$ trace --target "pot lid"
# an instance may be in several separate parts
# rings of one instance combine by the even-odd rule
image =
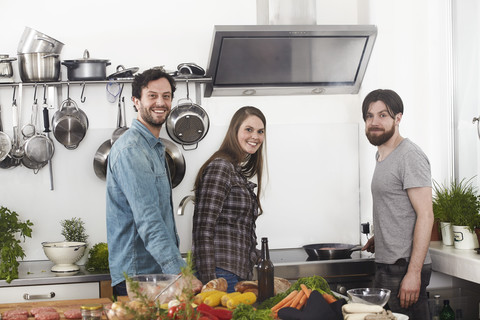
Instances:
[[[139,69],[138,67],[134,67],[126,69],[123,65],[118,65],[117,68],[117,72],[114,73],[109,75],[107,78],[108,79],[121,78],[128,78],[133,77],[133,74],[137,72]]]
[[[87,62],[108,62],[111,60],[107,59],[96,59],[90,58],[90,55],[88,50],[86,48],[83,55],[83,58],[81,58],[73,60],[64,60],[64,62],[82,63]]]

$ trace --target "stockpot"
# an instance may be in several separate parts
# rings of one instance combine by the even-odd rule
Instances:
[[[60,54],[62,49],[64,45],[63,43],[45,34],[31,28],[26,27],[23,33],[17,48],[17,52],[22,54],[27,53],[51,53]]]
[[[65,60],[61,63],[67,67],[67,74],[68,80],[72,81],[99,80],[106,80],[106,67],[111,64],[109,60],[103,59],[91,59],[90,55],[88,50],[85,50],[84,53],[83,58],[74,60]]]
[[[60,76],[60,60],[58,54],[42,53],[18,53],[18,65],[20,77],[23,82],[47,82],[58,81]]]
[[[79,108],[75,101],[68,97],[54,114],[52,118],[52,125],[55,138],[68,149],[76,149],[85,136],[89,125],[87,116],[84,111]]]

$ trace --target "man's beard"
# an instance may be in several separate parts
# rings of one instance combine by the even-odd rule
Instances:
[[[161,128],[164,123],[166,120],[169,113],[169,112],[164,113],[166,114],[166,115],[164,119],[160,121],[156,121],[151,115],[149,109],[145,108],[140,109],[141,114],[142,118],[145,122],[153,127]]]
[[[385,129],[382,134],[378,135],[378,131],[371,132],[370,130],[367,130],[366,134],[367,138],[371,144],[375,146],[379,146],[383,144],[389,140],[393,135],[395,132],[395,126],[392,126],[390,130],[386,131]]]

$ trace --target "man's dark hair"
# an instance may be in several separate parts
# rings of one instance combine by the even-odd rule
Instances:
[[[366,121],[366,117],[370,104],[375,102],[380,101],[384,102],[391,117],[394,118],[396,114],[401,113],[403,114],[404,109],[402,100],[398,94],[392,90],[386,89],[378,89],[369,93],[365,98],[362,105],[362,112],[364,121]]]
[[[170,74],[166,73],[163,68],[158,67],[156,68],[152,68],[147,70],[140,74],[135,75],[132,85],[132,96],[141,99],[141,93],[143,88],[147,87],[149,82],[152,81],[157,80],[161,78],[166,78],[169,82],[171,87],[172,93],[172,100],[176,87],[176,83],[174,79]]]

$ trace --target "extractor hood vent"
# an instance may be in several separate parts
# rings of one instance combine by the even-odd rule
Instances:
[[[377,28],[372,25],[251,25],[247,26],[215,26],[208,67],[206,76],[213,80],[205,86],[205,96],[279,95],[310,94],[355,94],[359,91],[376,38]]]

